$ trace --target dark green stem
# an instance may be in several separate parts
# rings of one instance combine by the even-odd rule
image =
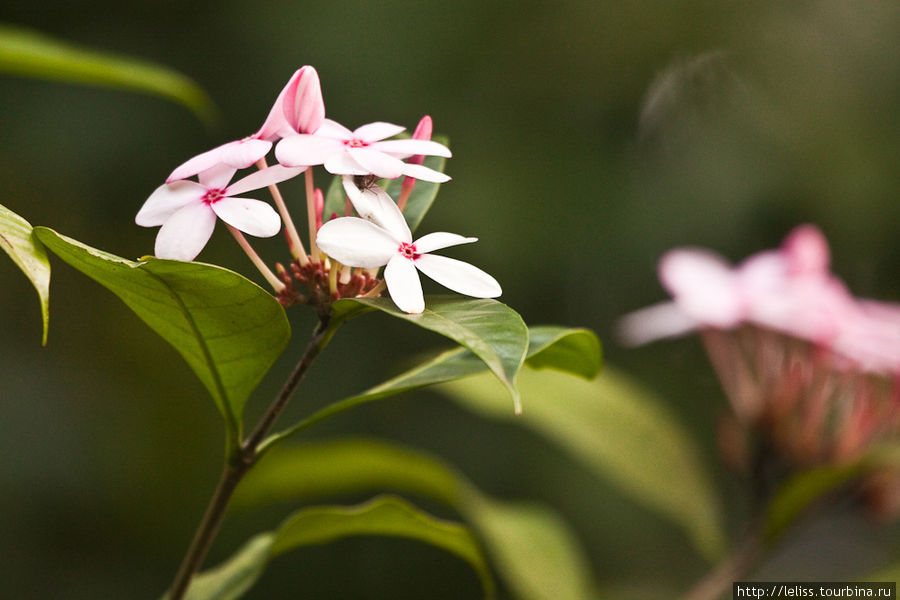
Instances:
[[[267,409],[252,432],[226,464],[218,484],[173,582],[168,596],[169,600],[181,600],[186,592],[191,580],[202,564],[225,516],[229,502],[237,486],[259,457],[258,447],[281,413],[316,357],[324,346],[323,342],[328,331],[329,316],[322,317],[310,341],[297,364],[285,382],[281,390]]]

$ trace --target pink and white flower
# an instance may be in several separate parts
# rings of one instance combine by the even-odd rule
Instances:
[[[476,242],[477,238],[442,232],[428,234],[414,241],[402,213],[388,196],[386,200],[373,189],[349,196],[360,214],[366,214],[369,218],[343,217],[330,220],[319,229],[317,239],[318,248],[344,265],[369,269],[385,266],[384,279],[392,300],[403,311],[412,314],[423,313],[425,306],[418,270],[454,292],[480,298],[492,298],[501,295],[501,287],[493,277],[468,263],[430,253],[436,250],[462,244]]]
[[[325,119],[314,134],[300,134],[284,137],[275,148],[276,159],[285,166],[309,166],[322,164],[330,173],[346,175],[375,175],[382,178],[393,179],[404,175],[431,182],[441,183],[451,179],[446,175],[419,164],[404,163],[402,159],[417,155],[451,156],[450,150],[446,146],[430,140],[410,139],[386,139],[405,131],[404,127],[383,122],[377,122],[364,125],[352,131],[332,120]]]
[[[238,195],[287,180],[304,171],[304,168],[290,168],[275,166],[254,173],[230,185],[229,183],[237,169],[219,164],[199,172],[199,181],[179,180],[164,184],[155,190],[140,209],[135,220],[138,225],[146,227],[162,226],[156,238],[155,255],[161,258],[191,261],[199,254],[212,235],[217,217],[236,229],[257,237],[272,237],[281,229],[280,217],[269,204],[258,200],[238,197]]]
[[[275,141],[285,136],[301,133],[313,133],[318,129],[324,119],[325,111],[318,74],[312,66],[305,66],[296,71],[279,94],[265,121],[259,130],[251,136],[242,139],[229,142],[193,157],[176,168],[165,181],[168,183],[187,178],[221,165],[235,169],[243,169],[251,166],[267,155]]]

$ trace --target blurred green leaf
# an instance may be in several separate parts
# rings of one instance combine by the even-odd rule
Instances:
[[[50,264],[45,249],[39,240],[33,236],[33,228],[27,221],[15,213],[0,204],[0,246],[11,258],[31,282],[38,294],[43,325],[42,344],[46,345],[49,325],[49,300]]]
[[[403,212],[410,229],[414,232],[418,227],[437,196],[440,184],[417,180],[415,187],[411,193]],[[324,202],[323,217],[326,222],[335,213],[340,216],[344,216],[346,200],[346,196],[342,184],[340,175],[333,178],[325,195]],[[400,177],[393,180],[385,180],[379,182],[396,202],[399,197],[404,177]],[[443,173],[446,165],[446,157],[426,156],[422,165]],[[448,146],[447,137],[435,136],[434,141]]]
[[[864,474],[879,469],[900,469],[900,443],[894,442],[877,445],[855,460],[840,464],[828,465],[808,470],[797,474],[786,482],[777,492],[769,504],[765,520],[764,537],[767,542],[774,541],[813,504],[828,494]]]
[[[478,542],[469,529],[461,524],[436,518],[420,510],[404,500],[393,496],[380,496],[357,506],[316,506],[303,509],[295,513],[274,532],[257,535],[223,565],[212,570],[199,574],[189,588],[186,596],[187,600],[230,600],[239,597],[250,588],[261,575],[267,563],[274,558],[299,547],[322,544],[353,536],[368,535],[400,537],[417,540],[445,550],[467,562],[479,574],[486,597],[492,597],[494,586],[486,559]]]
[[[403,212],[411,231],[415,232],[433,203],[442,184],[417,180],[408,200]],[[423,162],[424,166],[443,173],[446,166],[447,158],[435,156],[426,156]],[[401,190],[404,177],[400,177],[389,182],[386,190],[396,202],[398,200]],[[449,140],[443,136],[434,136],[432,140],[449,147]]]
[[[37,227],[34,232],[44,244],[66,262],[113,292],[138,316],[181,354],[208,390],[225,418],[230,434],[236,438],[240,431],[241,416],[247,398],[284,349],[290,337],[290,328],[282,306],[266,291],[237,273],[212,265],[150,258],[135,262],[95,249],[43,227]]]
[[[0,24],[0,73],[134,90],[157,95],[181,104],[191,110],[208,125],[215,123],[216,111],[212,101],[198,85],[184,75],[163,66],[110,53],[103,53],[67,43],[28,29]]]
[[[363,404],[427,386],[457,379],[482,372],[488,367],[468,349],[459,347],[442,353],[433,359],[357,395],[332,404],[320,410],[289,429],[271,436],[262,446],[263,450],[326,419]],[[600,344],[594,333],[585,329],[571,329],[555,326],[529,327],[529,347],[526,357],[526,365],[537,359],[543,368],[551,368],[576,374],[593,377],[600,369]],[[573,349],[580,349],[582,353],[574,356],[570,354]]]
[[[592,578],[576,539],[562,520],[549,508],[526,504],[494,501],[477,490],[464,476],[438,459],[421,452],[378,440],[343,439],[335,441],[282,446],[259,463],[240,484],[233,499],[233,507],[245,509],[274,501],[287,501],[375,491],[386,491],[417,494],[446,504],[457,510],[476,531],[484,543],[493,564],[518,599],[581,600],[594,597]]]
[[[607,479],[640,502],[681,526],[701,553],[710,559],[719,556],[724,546],[719,503],[709,477],[700,460],[698,450],[690,438],[654,397],[623,375],[606,368],[603,376],[593,381],[586,381],[564,373],[539,372],[526,368],[520,372],[519,384],[527,408],[522,416],[514,419],[503,409],[504,397],[503,391],[482,375],[440,385],[437,389],[479,415],[496,419],[508,419],[543,434],[600,476]]]
[[[469,497],[464,510],[481,537],[494,563],[516,598],[523,600],[587,600],[597,597],[588,562],[578,547],[577,541],[559,515],[546,507],[535,504],[501,502],[473,492]]]
[[[374,309],[445,336],[473,352],[503,384],[507,391],[512,396],[517,412],[519,405],[519,394],[513,382],[524,360],[528,347],[528,330],[520,315],[506,305],[491,299],[464,298],[457,296],[428,296],[426,300],[426,308],[422,314],[408,314],[400,310],[388,298],[360,298],[340,300],[334,303],[332,325],[341,323],[362,311]]]

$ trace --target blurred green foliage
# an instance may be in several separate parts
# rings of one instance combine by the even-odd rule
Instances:
[[[715,466],[713,432],[723,397],[695,339],[625,351],[614,343],[613,324],[619,314],[663,298],[653,270],[660,253],[677,244],[707,245],[734,259],[777,243],[792,225],[805,221],[819,224],[832,242],[835,270],[858,295],[900,301],[900,202],[900,44],[900,3],[879,0],[723,3],[715,0],[598,2],[297,2],[299,1],[4,3],[0,22],[28,27],[81,46],[146,59],[186,74],[208,91],[226,119],[213,135],[184,108],[148,96],[12,77],[0,78],[0,203],[27,219],[129,259],[150,253],[156,231],[133,226],[134,213],[173,167],[194,154],[256,130],[293,69],[311,63],[320,73],[328,115],[352,128],[377,119],[413,126],[424,113],[452,140],[451,177],[423,226],[481,238],[453,255],[477,263],[504,285],[503,299],[529,322],[591,327],[602,335],[606,359],[649,383],[688,427]],[[172,350],[99,285],[55,261],[51,340],[43,350],[38,341],[39,310],[30,284],[10,261],[2,260],[0,379],[0,549],[6,596],[37,598],[157,597],[169,582],[214,483],[220,452],[221,424],[202,386]],[[595,577],[615,598],[652,597],[653,589],[684,588],[707,568],[684,535],[520,426],[486,421],[423,392],[342,415],[315,432],[380,435],[440,455],[493,497],[537,500],[559,509],[587,549]],[[478,595],[478,579],[443,553],[401,540],[354,539],[276,559],[248,598],[276,598],[298,589],[310,597],[460,598]],[[445,343],[386,317],[370,316],[341,330],[305,383],[284,422],[370,386],[403,369],[405,358]],[[786,538],[784,549],[761,568],[761,576],[791,579],[850,578],[889,564],[900,550],[896,530],[864,521],[850,501]],[[218,564],[255,533],[273,528],[296,504],[233,517],[212,550],[208,564]],[[301,349],[314,318],[297,309],[289,314],[296,339],[248,403],[248,417],[258,414]],[[253,275],[249,263],[222,230],[199,258]],[[740,482],[719,471],[729,519],[737,523],[747,505]],[[271,261],[285,259],[280,243],[261,241],[259,251]],[[286,187],[287,202],[299,201],[302,189]]]

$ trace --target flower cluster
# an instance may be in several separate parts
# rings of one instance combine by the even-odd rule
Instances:
[[[451,157],[448,147],[431,139],[431,117],[423,117],[411,138],[396,139],[406,128],[386,122],[374,122],[351,130],[326,117],[318,73],[308,65],[295,72],[278,96],[263,125],[254,135],[219,146],[183,162],[148,198],[136,216],[136,224],[147,227],[161,226],[155,243],[155,255],[160,258],[190,261],[196,258],[212,236],[217,219],[222,221],[274,289],[282,304],[311,303],[324,312],[335,298],[378,295],[385,286],[398,307],[408,313],[422,313],[425,303],[418,275],[419,271],[452,290],[474,297],[499,297],[502,289],[493,277],[466,263],[430,253],[436,250],[477,240],[439,231],[414,240],[402,212],[417,180],[438,184],[450,180],[446,174],[423,165],[424,156]],[[310,253],[306,251],[277,185],[305,172]],[[346,216],[324,219],[322,192],[313,185],[312,167],[319,165],[334,175],[340,175],[347,198]],[[292,258],[290,270],[276,264],[276,276],[255,253],[243,234],[264,238],[277,235],[283,223]],[[405,177],[396,202],[376,181],[390,180]],[[242,197],[245,193],[269,187],[276,209],[264,201]],[[231,183],[237,171],[254,166],[259,170]],[[265,158],[273,148],[278,164],[270,166]],[[306,287],[305,294],[295,288],[297,281]],[[379,278],[379,267],[384,267],[383,282]]]
[[[634,345],[698,330],[733,408],[735,421],[742,427],[760,431],[777,452],[791,464],[802,466],[852,460],[877,441],[900,435],[900,305],[855,298],[829,269],[830,256],[827,241],[817,228],[803,224],[788,235],[779,249],[755,254],[733,268],[717,255],[702,249],[675,249],[664,255],[659,264],[659,277],[674,299],[627,315],[619,324],[623,340]]]

